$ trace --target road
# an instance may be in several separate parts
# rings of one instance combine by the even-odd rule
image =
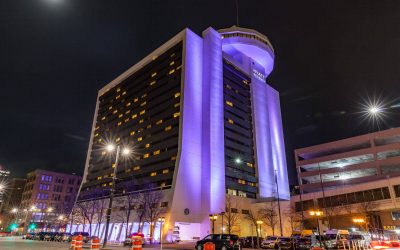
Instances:
[[[19,237],[1,237],[0,240],[0,249],[3,250],[61,250],[65,249],[66,250],[70,247],[68,243],[50,242],[37,241],[27,240],[23,240]]]
[[[19,237],[0,237],[0,250],[65,250],[69,250],[69,243],[53,242],[49,242],[29,240],[24,240]],[[178,250],[190,250],[194,249],[194,243],[181,243],[179,244],[164,244],[164,249],[167,250],[171,249]],[[145,245],[144,250],[159,250],[160,246],[157,244],[155,245]],[[127,250],[130,248],[121,246],[119,247],[107,247],[107,249],[114,250]],[[84,244],[84,250],[89,248],[88,244]]]

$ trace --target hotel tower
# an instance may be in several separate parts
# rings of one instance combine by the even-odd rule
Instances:
[[[83,181],[77,203],[95,199],[108,199],[116,158],[108,154],[104,147],[107,143],[130,147],[133,151],[127,158],[121,155],[116,171],[115,193],[117,198],[130,193],[140,193],[161,190],[163,197],[159,205],[165,208],[165,229],[166,240],[179,233],[180,240],[193,239],[204,236],[211,232],[209,215],[225,211],[227,197],[233,197],[247,204],[254,204],[276,199],[289,200],[289,191],[280,106],[279,93],[265,82],[275,63],[273,47],[266,36],[254,30],[234,26],[227,29],[215,30],[209,27],[200,36],[188,29],[182,31],[101,89],[98,95]],[[113,216],[113,231],[124,231]],[[242,207],[237,213],[247,214],[251,208]],[[117,237],[124,238],[121,233],[113,232],[110,238]],[[135,221],[133,217],[131,231],[135,231]],[[113,213],[122,209],[113,208]],[[105,231],[98,229],[99,234]]]

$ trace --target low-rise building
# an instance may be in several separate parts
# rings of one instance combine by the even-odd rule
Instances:
[[[396,230],[400,228],[400,128],[396,128],[314,146],[295,150],[296,162],[301,194],[292,197],[292,202],[298,212],[302,213],[303,217],[309,218],[309,211],[318,209],[324,212],[324,228],[354,228],[359,227],[378,232],[388,229]],[[354,222],[353,218],[363,218],[365,222],[361,225]],[[311,225],[313,220],[310,220]]]

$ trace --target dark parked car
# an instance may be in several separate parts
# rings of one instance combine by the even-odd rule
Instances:
[[[39,240],[43,241],[45,239],[45,235],[49,233],[47,232],[40,232],[36,234],[34,238],[35,240]]]
[[[261,244],[261,248],[268,249],[278,249],[279,247],[278,242],[279,244],[279,237],[277,236],[268,236],[263,240]]]
[[[242,248],[241,247],[238,236],[233,234],[210,234],[201,240],[196,242],[195,246],[196,250],[203,250],[204,248],[204,244],[211,242],[215,244],[215,249],[218,250],[225,250],[232,249],[239,250]]]
[[[295,239],[290,237],[279,237],[278,242],[279,249],[287,249],[294,250],[295,246]]]
[[[54,241],[63,242],[67,242],[70,236],[72,236],[72,234],[68,233],[57,233],[54,237]]]
[[[257,247],[257,236],[247,236],[241,240],[241,246],[245,248],[252,248]],[[260,245],[260,247],[263,240],[263,238],[262,237],[258,237],[258,238]]]
[[[302,238],[297,238],[296,240],[296,244],[295,246],[296,250],[307,250],[311,249],[312,244],[311,239],[311,237],[304,237]]]

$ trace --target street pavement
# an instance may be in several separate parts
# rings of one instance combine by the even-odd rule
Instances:
[[[61,250],[65,249],[65,250],[69,249],[70,244],[62,242],[50,242],[31,240],[24,240],[20,237],[0,237],[0,250]],[[189,242],[190,243],[168,244],[163,244],[163,249],[166,250],[176,249],[177,250],[194,250],[195,243]],[[130,247],[116,246],[107,246],[104,250],[108,249],[111,250],[128,250]],[[160,244],[155,244],[153,245],[145,245],[144,250],[160,250]],[[84,249],[89,249],[90,245],[85,243],[83,246]]]

